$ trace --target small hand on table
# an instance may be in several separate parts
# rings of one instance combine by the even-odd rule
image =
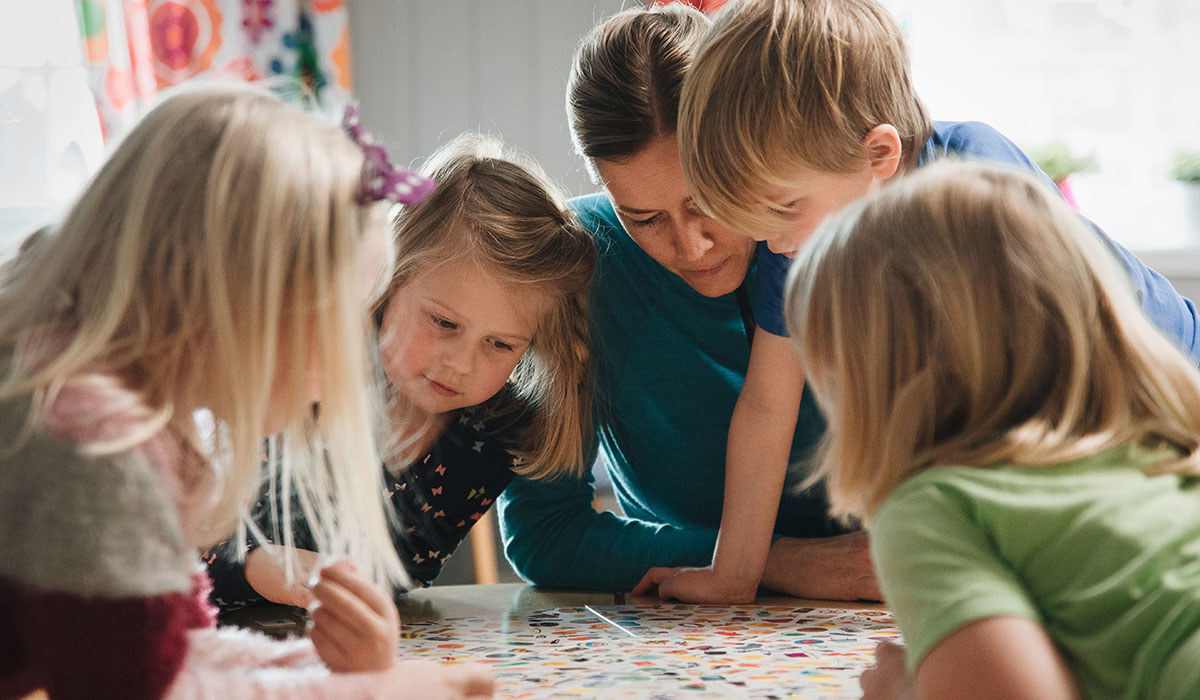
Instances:
[[[309,607],[311,623],[310,638],[319,656],[330,670],[336,672],[378,671],[389,668],[395,661],[400,621],[397,609],[390,595],[358,573],[351,562],[344,560],[321,569],[316,583],[311,588],[313,600]]]
[[[876,664],[864,671],[860,677],[860,684],[863,690],[863,700],[916,700],[916,689],[913,680],[907,673],[905,665],[905,650],[903,646],[885,640],[876,646]]]

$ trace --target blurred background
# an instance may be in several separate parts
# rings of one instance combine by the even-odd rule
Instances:
[[[581,161],[572,151],[563,110],[565,84],[575,44],[590,27],[634,0],[14,0],[0,0],[0,256],[36,225],[52,220],[97,168],[107,147],[164,88],[199,77],[273,78],[301,83],[334,111],[349,99],[359,102],[364,121],[399,162],[417,162],[442,142],[469,128],[489,131],[536,157],[571,195],[594,191]],[[1194,299],[1200,298],[1200,38],[1200,3],[1195,0],[883,0],[908,36],[916,84],[935,119],[987,121],[1035,156],[1077,207]],[[516,580],[494,548],[495,530],[484,527],[467,550],[452,559],[439,583],[471,581],[477,576]],[[602,487],[599,508],[611,507]]]

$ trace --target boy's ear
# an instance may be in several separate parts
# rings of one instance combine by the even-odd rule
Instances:
[[[870,130],[863,141],[863,151],[873,175],[878,180],[886,180],[892,176],[898,171],[902,153],[901,141],[897,130],[892,124],[880,124]]]

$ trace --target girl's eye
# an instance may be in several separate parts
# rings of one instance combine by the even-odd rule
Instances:
[[[430,319],[433,324],[438,327],[447,330],[453,330],[457,328],[457,324],[447,319],[431,314]]]
[[[649,227],[654,225],[661,221],[662,216],[661,212],[647,219],[629,219],[629,223],[636,227]]]
[[[494,349],[509,352],[514,350],[513,346],[502,341],[498,340],[491,340],[490,342],[494,348]]]

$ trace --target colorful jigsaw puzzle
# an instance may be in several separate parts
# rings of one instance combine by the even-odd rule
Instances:
[[[899,633],[889,612],[778,606],[677,605],[572,607],[513,614],[501,618],[465,617],[425,623],[404,623],[399,652],[404,657],[488,664],[495,671],[498,699],[573,698],[625,699],[724,698],[779,699],[860,697],[858,674],[872,662],[875,643],[885,640],[899,641]]]

